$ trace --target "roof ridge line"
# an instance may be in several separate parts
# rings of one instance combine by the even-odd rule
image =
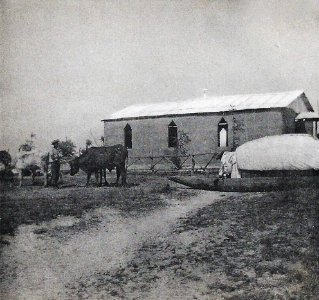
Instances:
[[[188,112],[192,110],[198,112],[198,109],[204,112],[212,106],[219,106],[219,109],[226,107],[229,103],[234,102],[239,106],[237,109],[244,109],[243,102],[247,102],[246,109],[267,107],[267,103],[269,102],[269,107],[280,107],[279,103],[274,103],[273,99],[277,102],[285,102],[284,106],[290,105],[290,103],[305,93],[303,90],[296,90],[291,91],[266,93],[244,94],[217,96],[209,96],[197,98],[192,98],[181,101],[171,101],[147,103],[142,103],[132,104],[111,114],[109,118],[113,119],[120,117],[131,115],[130,117],[143,115],[148,116],[166,114],[170,111],[182,112],[183,110]],[[254,99],[255,97],[257,102],[247,101],[249,99]],[[213,102],[215,98],[217,102]],[[212,112],[216,110],[213,109]]]
[[[133,106],[136,107],[142,106],[156,105],[168,103],[170,104],[175,103],[180,104],[178,103],[191,102],[197,100],[209,100],[209,98],[223,98],[228,97],[249,96],[257,96],[264,95],[262,96],[271,95],[275,95],[291,93],[297,93],[297,92],[301,94],[304,93],[304,90],[298,89],[294,90],[293,90],[281,92],[259,93],[238,94],[220,95],[215,95],[213,96],[207,95],[206,98],[202,97],[189,98],[185,100],[169,101],[158,102],[140,103],[132,104],[122,109],[125,109]]]

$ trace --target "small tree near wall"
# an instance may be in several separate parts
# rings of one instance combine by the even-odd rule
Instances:
[[[177,169],[181,169],[182,168],[181,161],[181,157],[179,156],[186,155],[187,155],[189,150],[188,147],[191,140],[186,132],[179,130],[178,132],[177,147],[175,147],[173,151],[168,151],[170,150],[165,151],[165,154],[170,155],[169,160],[175,165]]]
[[[239,145],[240,147],[240,136],[243,132],[245,127],[244,124],[243,120],[238,117],[239,116],[234,115],[233,118],[233,143],[234,151]]]

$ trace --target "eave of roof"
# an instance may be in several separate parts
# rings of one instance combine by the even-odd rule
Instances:
[[[298,114],[296,118],[294,119],[299,120],[303,119],[314,120],[319,120],[319,114],[316,112],[303,112],[299,114]]]
[[[146,116],[131,117],[114,119],[104,119],[100,121],[102,122],[108,122],[125,121],[136,120],[147,119],[168,118],[184,117],[195,116],[205,116],[220,115],[220,114],[224,115],[234,113],[236,113],[254,111],[258,110],[259,111],[280,110],[284,108],[285,107],[276,107],[272,108],[268,108],[252,109],[234,110],[232,111],[228,110],[226,111],[212,112],[201,112],[197,113],[179,114],[168,114],[164,115]]]

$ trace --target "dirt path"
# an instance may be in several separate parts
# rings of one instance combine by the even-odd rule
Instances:
[[[175,224],[179,218],[185,217],[188,213],[194,214],[196,210],[218,201],[220,195],[214,192],[202,191],[197,196],[181,201],[173,201],[170,206],[159,210],[147,216],[138,218],[125,218],[116,211],[109,209],[99,209],[90,213],[97,215],[101,221],[98,225],[75,234],[71,231],[61,238],[49,234],[57,228],[72,226],[78,221],[74,218],[63,218],[39,225],[22,226],[16,236],[10,241],[10,245],[4,249],[3,257],[10,266],[16,269],[16,279],[9,274],[4,276],[5,280],[0,284],[3,299],[66,299],[68,290],[64,287],[97,272],[106,271],[126,265],[144,242],[151,239],[158,239],[169,232],[171,226]],[[35,234],[33,230],[45,227],[47,231],[42,234]]]

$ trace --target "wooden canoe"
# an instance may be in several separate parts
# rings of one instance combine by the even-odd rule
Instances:
[[[169,180],[195,189],[216,191],[229,192],[254,192],[273,191],[286,190],[300,188],[319,188],[319,176],[312,176],[290,177],[258,177],[226,179],[197,177],[197,176],[176,176],[172,177],[169,177]]]

